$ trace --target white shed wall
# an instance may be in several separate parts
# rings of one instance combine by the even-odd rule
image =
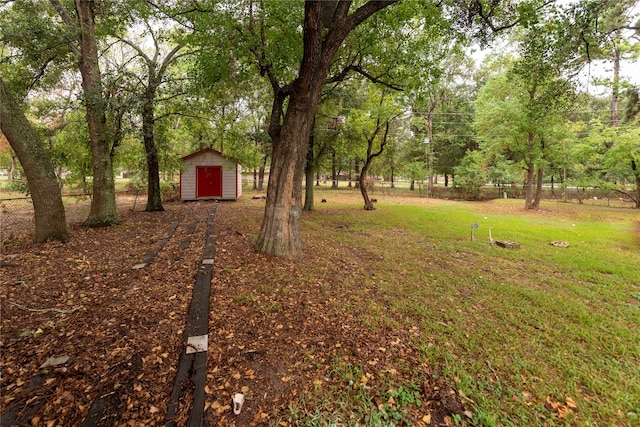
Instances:
[[[222,199],[235,200],[238,183],[238,171],[242,168],[234,162],[224,158],[212,152],[205,152],[201,154],[190,158],[183,161],[184,166],[184,170],[181,174],[181,200],[196,200],[196,166],[222,166]],[[237,194],[240,197],[241,189],[241,185]]]

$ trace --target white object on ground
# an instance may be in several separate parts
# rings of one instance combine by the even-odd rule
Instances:
[[[243,394],[241,393],[236,393],[233,397],[233,411],[236,415],[240,414],[245,399]]]
[[[201,335],[199,336],[194,336],[188,337],[186,352],[188,354],[200,352],[206,352],[208,349],[208,335]]]
[[[39,369],[44,369],[50,367],[61,365],[67,362],[70,358],[69,356],[65,355],[57,357],[51,357],[40,366]]]

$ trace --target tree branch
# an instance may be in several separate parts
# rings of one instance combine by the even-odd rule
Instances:
[[[326,80],[325,79],[325,84],[337,83],[344,80],[348,74],[352,71],[362,75],[370,81],[374,83],[381,84],[388,88],[398,91],[404,91],[403,87],[395,84],[383,81],[380,77],[373,76],[358,65],[349,65],[343,69],[340,73]]]
[[[627,197],[634,202],[638,203],[637,202],[637,201],[633,194],[619,189],[615,189],[613,190]]]
[[[19,304],[9,301],[9,305],[10,304],[20,309],[32,312],[54,312],[62,314],[71,314],[83,308],[85,307],[81,305],[73,308],[69,310],[63,310],[55,308],[41,309],[35,309],[23,306]]]
[[[379,150],[375,153],[371,154],[370,158],[372,159],[378,156],[382,153],[387,142],[388,132],[389,134],[390,122],[386,120],[385,127],[385,131],[381,141]]]
[[[477,8],[477,14],[493,32],[498,32],[506,30],[514,27],[519,24],[523,20],[519,18],[512,22],[501,26],[495,26],[491,19],[494,15],[495,9],[495,5],[499,4],[499,2],[491,2],[491,7],[489,11],[485,14],[483,4],[481,0],[475,0],[475,4]],[[556,2],[556,0],[547,0],[535,10],[543,9],[545,7]]]
[[[347,17],[347,24],[348,32],[352,31],[353,29],[369,17],[379,11],[393,4],[398,2],[400,0],[394,0],[374,1],[372,0],[359,7],[357,10]],[[340,3],[344,3],[342,0]],[[349,4],[352,2],[348,2]]]
[[[171,113],[166,113],[162,115],[155,117],[155,121],[168,117],[173,116],[186,117],[198,119],[205,121],[210,121],[210,117],[205,117],[186,113],[176,112],[169,112]]]
[[[178,44],[167,54],[162,62],[158,71],[158,75],[161,76],[163,75],[165,71],[168,66],[173,60],[177,58],[176,54],[184,47],[184,44]]]
[[[71,34],[77,37],[79,33],[79,29],[75,22],[69,15],[64,7],[59,0],[50,0],[50,2],[61,18],[67,27]],[[81,52],[79,48],[73,43],[70,41],[66,44],[68,44],[70,50],[77,58],[81,58]]]
[[[184,91],[186,92],[182,92],[174,94],[173,95],[162,98],[156,99],[156,102],[163,102],[176,98],[186,95],[188,92]]]
[[[136,51],[140,57],[141,56],[144,59],[148,66],[152,66],[150,65],[154,63],[153,62],[146,54],[141,48],[134,43],[126,39],[120,37],[116,37],[116,38]]]

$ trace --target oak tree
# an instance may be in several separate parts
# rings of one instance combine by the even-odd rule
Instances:
[[[18,157],[26,175],[33,203],[35,216],[35,240],[39,242],[50,240],[65,240],[69,235],[64,208],[59,187],[54,170],[40,138],[25,116],[17,100],[0,77],[0,128]]]

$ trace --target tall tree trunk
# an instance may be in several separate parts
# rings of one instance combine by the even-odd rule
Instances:
[[[316,173],[316,186],[320,186],[320,182],[319,184],[320,178],[320,174],[319,169]]]
[[[147,88],[144,95],[144,103],[142,109],[142,120],[143,142],[146,156],[147,170],[147,203],[145,211],[149,212],[160,211],[164,211],[161,198],[161,194],[159,174],[159,163],[157,146],[155,142],[154,131],[155,125],[154,104],[157,87],[153,81],[154,77],[150,68],[149,86]]]
[[[263,158],[263,160],[262,164],[259,169],[258,174],[258,191],[263,191],[264,189],[264,181],[266,166],[268,156],[266,153]]]
[[[411,180],[410,185],[410,191],[415,191],[415,180]]]
[[[373,145],[381,129],[381,122],[378,118],[375,131],[368,139],[368,145],[366,158],[359,176],[360,190],[364,200],[364,210],[375,210],[375,207],[368,196],[368,192],[365,183],[366,176],[374,158],[380,155],[383,151],[386,144],[390,125],[388,121],[385,124],[385,131],[381,141],[379,150],[373,154]]]
[[[274,102],[272,108],[269,133],[273,141],[271,170],[262,226],[256,243],[256,249],[261,253],[292,258],[301,255],[300,223],[301,217],[301,188],[308,143],[323,86],[333,59],[336,53],[349,33],[363,21],[378,11],[392,4],[395,0],[379,1],[370,1],[360,6],[352,13],[348,15],[351,2],[309,0],[305,2],[303,33],[303,54],[297,78],[284,90],[277,82],[270,70],[266,70],[274,90]],[[286,95],[289,100],[281,127],[280,122]]]
[[[533,202],[534,195],[533,192],[534,180],[535,166],[533,160],[528,159],[526,165],[526,174],[524,186],[525,198],[525,209],[534,209]],[[533,132],[529,131],[527,138],[527,156],[532,156],[532,154],[534,143],[534,136]],[[534,95],[535,91],[531,90],[530,95],[531,99],[534,99]]]
[[[447,187],[448,187],[449,181],[449,176],[446,172],[444,175],[444,186]]]
[[[156,37],[152,37],[155,47],[155,52],[153,57],[149,57],[141,47],[129,40],[119,39],[134,49],[145,60],[147,67],[148,77],[147,85],[144,91],[142,109],[143,144],[145,149],[147,168],[147,205],[145,210],[149,212],[165,210],[162,205],[160,185],[158,151],[155,139],[155,106],[157,91],[161,84],[167,68],[172,62],[176,58],[176,54],[183,48],[183,44],[177,44],[164,58],[160,63],[158,60],[160,51],[160,47]]]
[[[305,199],[303,209],[311,212],[314,208],[314,190],[313,186],[314,170],[315,163],[314,160],[314,134],[312,131],[309,137],[309,144],[307,152],[306,160],[305,173]]]
[[[394,177],[394,168],[395,167],[391,166],[390,188],[395,188]]]
[[[30,124],[13,96],[0,77],[0,128],[6,137],[17,156],[25,172],[34,207],[35,219],[35,240],[39,242],[50,240],[66,240],[69,234],[64,208],[54,169],[39,137]]]
[[[337,172],[336,173],[337,168],[336,163],[336,152],[333,148],[332,151],[332,183],[331,188],[333,189],[337,189],[338,187]]]
[[[530,161],[527,165],[525,181],[524,185],[525,197],[525,209],[533,209],[534,207],[532,202],[533,198],[533,186],[535,174],[535,165]]]
[[[85,224],[91,227],[98,227],[107,226],[119,223],[115,198],[115,187],[110,144],[106,122],[105,103],[102,93],[101,73],[99,68],[97,43],[95,31],[94,2],[85,0],[75,0],[75,7],[79,24],[81,41],[79,67],[81,75],[91,149],[93,174],[93,194],[90,212]]]
[[[355,163],[355,167],[354,168],[355,172],[359,177],[360,173],[360,160],[357,158],[355,158],[354,165]],[[360,189],[360,180],[358,179],[355,184],[355,189]]]
[[[257,170],[255,167],[253,170],[253,190],[257,190]]]
[[[376,209],[369,197],[365,181],[366,177],[366,173],[368,168],[363,167],[358,179],[360,191],[363,197],[364,203],[364,210],[374,210]]]
[[[537,209],[539,208],[542,197],[543,191],[543,184],[544,172],[542,167],[540,166],[537,171],[536,187],[535,196],[533,204],[532,209]]]
[[[318,96],[310,99],[293,95],[290,99],[279,141],[273,141],[272,158],[267,191],[267,201],[262,226],[255,246],[259,252],[271,255],[293,258],[301,254],[300,224],[302,207],[301,199],[302,193],[302,180],[307,150],[308,138],[312,128],[319,97],[319,92]]]

